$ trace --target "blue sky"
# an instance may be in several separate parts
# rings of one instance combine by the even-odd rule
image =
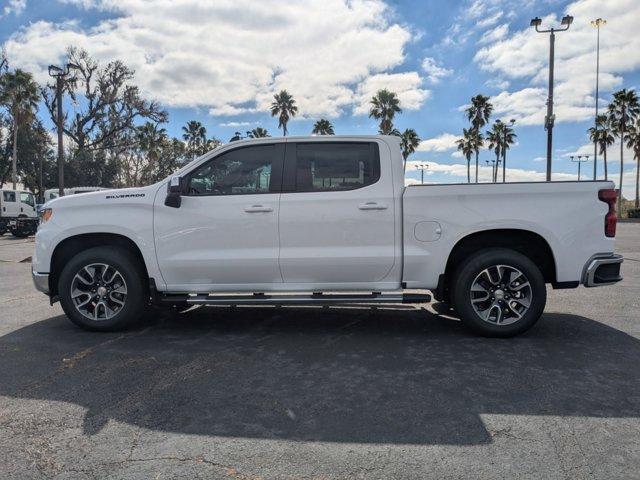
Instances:
[[[285,87],[298,100],[301,116],[289,124],[290,134],[308,134],[316,118],[330,118],[338,134],[374,134],[378,127],[367,115],[367,101],[376,89],[386,87],[398,92],[404,111],[395,121],[398,129],[414,128],[425,142],[411,158],[407,175],[414,182],[419,176],[415,163],[429,162],[428,182],[464,182],[464,161],[453,149],[455,138],[467,124],[462,108],[477,92],[490,96],[497,110],[493,119],[516,119],[517,144],[508,155],[508,180],[543,180],[546,135],[543,126],[546,92],[548,36],[536,34],[528,27],[530,18],[540,16],[548,26],[569,12],[576,18],[570,31],[556,35],[556,127],[554,131],[554,179],[573,179],[577,168],[567,156],[573,153],[593,154],[585,131],[591,125],[595,99],[595,32],[588,21],[601,16],[609,21],[602,31],[600,103],[603,109],[614,89],[640,87],[640,2],[633,0],[520,1],[494,0],[437,1],[311,0],[296,2],[262,1],[171,2],[167,0],[4,0],[0,9],[0,39],[12,64],[33,72],[39,81],[46,81],[46,64],[62,61],[67,45],[81,46],[103,62],[118,58],[136,69],[136,81],[148,97],[160,100],[171,115],[167,130],[176,137],[187,120],[201,120],[210,134],[226,142],[236,132],[261,126],[278,135],[277,123],[266,110],[274,92]],[[635,164],[629,153],[625,163],[625,193],[632,186]],[[619,153],[610,151],[610,173],[619,172]],[[492,152],[482,151],[481,162],[492,159]],[[592,173],[591,161],[582,170]],[[480,174],[488,178],[487,167]]]

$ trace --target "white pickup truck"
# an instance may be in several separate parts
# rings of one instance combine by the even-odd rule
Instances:
[[[233,142],[196,159],[166,180],[148,187],[96,192],[52,200],[46,207],[36,236],[33,270],[35,287],[59,302],[72,322],[92,330],[115,330],[133,323],[148,305],[254,304],[424,303],[431,296],[407,290],[431,290],[437,300],[450,305],[465,324],[482,335],[513,336],[530,328],[542,314],[546,300],[546,283],[558,288],[591,287],[619,282],[622,257],[614,253],[616,193],[611,182],[581,182],[429,185],[405,187],[402,157],[398,138],[387,136],[347,137],[341,136],[268,138]]]

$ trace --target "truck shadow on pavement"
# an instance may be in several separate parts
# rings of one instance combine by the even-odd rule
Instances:
[[[479,415],[496,414],[613,417],[638,417],[640,413],[640,342],[629,335],[589,319],[573,315],[548,313],[528,334],[508,340],[478,338],[467,333],[458,321],[421,310],[334,308],[205,308],[177,315],[158,313],[138,329],[122,333],[104,334],[84,332],[60,316],[39,322],[0,337],[0,394],[20,398],[70,402],[87,408],[82,425],[87,436],[98,432],[111,419],[158,431],[207,435],[312,441],[413,444],[483,444],[492,440]]]

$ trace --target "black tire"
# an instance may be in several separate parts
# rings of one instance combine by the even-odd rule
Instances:
[[[455,271],[452,281],[452,296],[455,309],[463,323],[477,334],[490,337],[511,337],[523,333],[534,325],[543,313],[546,302],[546,289],[543,276],[539,268],[525,255],[509,249],[496,248],[482,250],[472,255]],[[477,278],[486,278],[479,275],[490,267],[495,274],[494,279],[499,278],[500,272],[494,267],[499,265],[515,268],[527,278],[530,289],[517,291],[517,285],[524,285],[525,282],[510,284],[508,279],[504,279],[507,275],[503,273],[503,278],[495,285],[481,281],[491,287],[487,289],[487,295],[493,295],[484,303],[476,299],[482,298],[485,292],[472,293],[471,289]],[[502,310],[492,316],[502,318],[503,324],[497,318],[484,320],[480,315],[486,314],[487,309],[478,313],[472,304],[472,296],[480,310],[483,305],[494,305],[490,308]],[[517,300],[514,295],[525,296],[524,290],[528,296],[529,308],[523,311],[520,303],[512,303],[508,299]],[[514,272],[503,268],[501,272]],[[507,304],[515,305],[513,311]],[[507,288],[499,288],[504,284]],[[497,304],[499,300],[502,308]],[[513,284],[514,290],[510,289]]]
[[[26,238],[33,234],[30,230],[20,229],[12,229],[11,232],[14,237],[19,238]]]
[[[94,247],[81,252],[74,256],[66,265],[60,275],[58,283],[58,292],[62,308],[69,319],[75,324],[87,330],[96,331],[118,331],[134,325],[141,318],[148,303],[149,298],[147,282],[139,261],[130,253],[122,248],[112,247]],[[89,318],[80,312],[71,296],[72,283],[77,273],[90,264],[106,264],[118,271],[126,283],[126,296],[123,304],[111,318],[97,319],[99,320]]]

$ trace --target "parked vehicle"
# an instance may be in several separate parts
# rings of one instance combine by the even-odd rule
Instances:
[[[79,194],[80,193],[88,193],[98,191],[107,190],[107,188],[101,187],[85,186],[87,187],[73,187],[64,189],[64,196]],[[45,190],[43,197],[44,197],[44,203],[45,203],[53,199],[58,198],[59,194],[59,189],[57,188]]]
[[[0,236],[9,230],[15,237],[26,237],[35,233],[38,225],[38,216],[36,211],[35,196],[30,192],[4,189],[0,191]]]
[[[611,182],[579,182],[404,186],[403,162],[398,138],[389,136],[353,137],[334,136],[270,138],[234,142],[193,161],[170,178],[151,186],[98,192],[52,200],[46,207],[33,254],[33,276],[36,287],[60,303],[73,323],[92,330],[115,330],[133,323],[150,303],[183,306],[198,304],[310,304],[427,302],[430,295],[408,293],[412,289],[431,290],[438,301],[450,304],[465,324],[480,334],[509,337],[529,329],[544,312],[547,283],[556,288],[608,285],[620,281],[621,256],[614,254],[616,193]]]

